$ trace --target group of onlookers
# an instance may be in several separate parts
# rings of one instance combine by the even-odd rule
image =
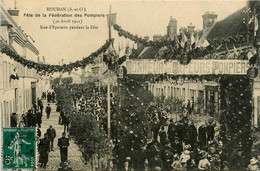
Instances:
[[[46,100],[46,98],[48,103],[52,102],[55,103],[55,92],[54,91],[52,92],[47,91],[47,93],[45,92],[42,93],[42,99]]]

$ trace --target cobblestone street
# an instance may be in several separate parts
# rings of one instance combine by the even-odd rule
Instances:
[[[43,137],[49,127],[49,125],[51,125],[55,128],[56,132],[56,137],[54,141],[54,151],[49,152],[49,159],[46,170],[56,170],[61,166],[59,166],[61,161],[60,158],[60,151],[58,145],[57,147],[58,139],[61,137],[64,130],[64,126],[58,124],[59,114],[60,113],[56,112],[56,107],[55,103],[50,103],[50,104],[52,111],[49,119],[47,119],[46,114],[47,113],[43,112],[42,123],[41,131],[42,133],[41,138]],[[91,170],[85,163],[84,165],[84,160],[78,146],[77,146],[73,140],[70,140],[70,145],[68,149],[68,159],[70,164],[69,166],[74,170]],[[48,103],[44,103],[44,107],[46,107]],[[39,163],[38,166],[39,168]]]

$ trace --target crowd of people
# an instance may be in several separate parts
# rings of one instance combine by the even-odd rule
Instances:
[[[51,125],[49,125],[49,127],[43,135],[43,138],[41,138],[42,134],[41,127],[42,122],[42,118],[45,114],[46,118],[46,119],[50,119],[52,110],[50,104],[51,102],[55,104],[55,92],[54,91],[50,92],[43,92],[42,94],[42,98],[37,98],[37,100],[28,111],[23,113],[20,120],[18,120],[18,117],[15,112],[11,114],[11,127],[36,127],[37,133],[37,145],[38,147],[40,168],[45,169],[46,169],[47,163],[48,163],[49,153],[54,150],[54,140],[56,137],[56,132],[55,128]],[[63,117],[62,116],[62,121],[59,121],[59,124],[64,125],[64,133],[63,133],[61,138],[58,139],[58,143],[57,145],[60,149],[61,163],[61,167],[64,168],[69,168],[68,165],[68,152],[69,140],[66,136],[66,132],[68,132],[69,122],[69,118]],[[47,101],[47,105],[44,109],[44,105],[43,100]]]
[[[237,170],[241,169],[256,170],[259,168],[260,160],[260,156],[253,156],[249,164],[245,163],[241,165],[243,157],[242,156],[242,146],[235,147],[231,155],[228,157],[227,146],[223,142],[225,137],[221,136],[219,123],[212,118],[208,119],[205,121],[197,121],[190,117],[193,113],[194,107],[194,101],[192,98],[183,109],[183,113],[179,116],[180,120],[170,119],[166,109],[161,106],[154,104],[149,112],[152,112],[154,117],[151,120],[151,124],[150,131],[152,136],[146,145],[144,146],[140,155],[140,159],[143,163],[143,168],[136,168],[133,163],[131,156],[126,157],[123,170],[133,170],[137,169],[146,170]],[[101,121],[101,125],[107,132],[106,97],[105,89],[93,89],[89,97],[89,89],[83,85],[64,85],[71,91],[73,102],[72,113],[65,112],[58,104],[56,110],[56,111],[60,113],[59,124],[64,125],[64,133],[62,137],[64,139],[58,141],[58,145],[60,148],[62,166],[68,167],[68,153],[67,149],[69,145],[69,140],[65,137],[70,131],[71,117],[77,114],[83,115],[88,114],[96,117],[96,119]],[[39,146],[40,154],[41,167],[45,168],[48,161],[44,160],[50,151],[53,150],[53,141],[56,135],[52,136],[48,131],[44,134],[44,138],[40,140]],[[107,170],[115,170],[119,168],[115,163],[113,158],[107,162]],[[37,124],[40,128],[40,123],[35,121],[36,123],[29,121],[29,125],[33,126]],[[45,109],[46,117],[49,118],[48,113],[48,105]],[[36,111],[42,112],[41,108],[37,105]],[[112,106],[114,101],[113,96],[111,96]],[[114,138],[112,129],[111,138]],[[35,110],[31,110],[29,116]],[[113,113],[113,108],[111,108],[111,113]],[[24,122],[28,124],[28,120]]]

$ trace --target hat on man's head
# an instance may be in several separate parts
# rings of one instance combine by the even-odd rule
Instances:
[[[257,164],[258,162],[258,160],[253,157],[250,161],[250,164],[253,165]]]
[[[199,155],[200,153],[200,158],[204,158],[209,154],[204,150],[200,151]]]

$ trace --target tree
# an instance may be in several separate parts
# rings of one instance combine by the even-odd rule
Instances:
[[[73,78],[71,77],[64,77],[66,78],[62,78],[61,80],[63,84],[71,84],[73,82]]]
[[[251,135],[251,124],[252,102],[252,80],[246,76],[235,76],[231,75],[229,76],[222,76],[220,83],[221,110],[220,116],[221,132],[222,137],[223,141],[227,148],[228,155],[231,156],[232,152],[236,151],[236,149],[241,148],[242,152],[242,160],[237,161],[241,167],[247,167],[248,164],[251,157],[252,140]],[[238,168],[243,169],[244,168]]]
[[[115,96],[116,101],[115,105],[112,106],[115,113],[112,114],[112,127],[118,129],[113,132],[117,134],[112,137],[116,137],[114,155],[119,169],[122,168],[126,157],[130,157],[132,165],[136,169],[141,169],[143,166],[144,158],[140,157],[141,154],[143,154],[142,148],[147,144],[148,138],[150,131],[150,122],[152,119],[152,113],[148,112],[149,105],[153,100],[153,95],[145,89],[145,83],[139,80],[137,81],[127,78],[119,81],[120,88],[120,92],[117,92]],[[121,104],[121,107],[118,106]]]

